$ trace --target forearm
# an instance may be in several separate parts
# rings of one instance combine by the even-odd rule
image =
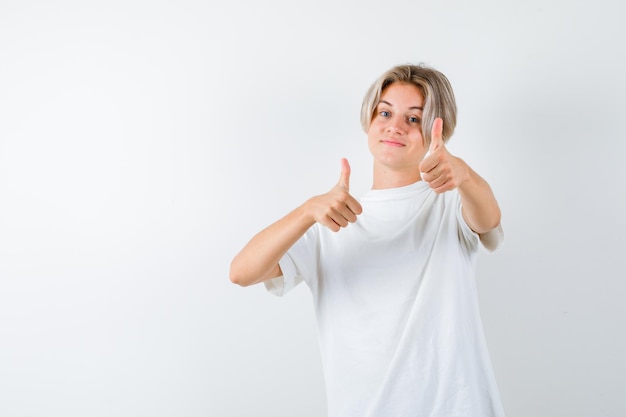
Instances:
[[[342,159],[342,168],[339,183],[327,193],[313,197],[281,219],[254,236],[251,240],[231,262],[230,275],[231,281],[243,286],[255,284],[277,276],[281,273],[278,263],[288,249],[296,243],[316,221],[335,232],[356,221],[356,216],[361,213],[362,208],[358,201],[348,193],[349,184],[350,167],[346,159]]]
[[[246,286],[258,283],[274,277],[274,273],[277,269],[278,262],[287,251],[315,222],[306,211],[304,205],[297,208],[284,217],[263,230],[253,237],[248,243],[235,257],[231,263],[230,272],[231,281],[242,286]]]
[[[485,233],[500,225],[501,214],[499,206],[491,189],[488,183],[467,165],[468,173],[467,178],[458,188],[461,197],[462,205],[462,210],[464,218],[473,231],[479,234]]]

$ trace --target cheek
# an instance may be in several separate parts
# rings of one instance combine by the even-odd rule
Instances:
[[[384,128],[383,129],[383,124],[376,118],[377,119],[373,119],[371,123],[367,132],[368,136],[371,136],[375,134],[379,134]]]
[[[372,122],[369,127],[366,134],[367,134],[368,142],[371,142],[376,136],[377,138],[376,130],[376,126],[374,122]]]
[[[373,145],[373,144],[375,140],[373,136],[368,132],[367,141],[368,146],[371,150]]]
[[[371,126],[367,133],[367,144],[368,148],[370,151],[370,153],[374,151],[375,145],[378,141],[378,135],[375,134]]]
[[[420,144],[423,146],[425,146],[425,141],[423,136],[421,132],[422,131],[418,129],[415,133],[414,136],[415,142]]]

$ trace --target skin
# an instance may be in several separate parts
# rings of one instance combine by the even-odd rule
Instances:
[[[425,149],[421,126],[421,119],[424,100],[420,90],[412,84],[394,83],[386,88],[383,92],[368,131],[368,145],[373,158],[373,189],[394,188],[404,186],[423,180],[437,193],[458,189],[462,202],[464,219],[472,229],[482,237],[500,224],[500,209],[488,184],[461,159],[449,153],[442,138],[443,119],[437,118],[432,127],[430,148]],[[316,221],[336,232],[356,221],[358,215],[362,213],[362,206],[349,192],[350,165],[346,159],[342,159],[339,182],[327,193],[312,197],[303,204],[253,237],[232,261],[230,272],[231,281],[242,286],[252,285],[282,275],[278,262],[287,251]]]
[[[446,148],[442,134],[444,120],[438,118],[434,121],[431,133],[431,143],[428,151],[424,146],[420,122],[424,100],[420,90],[412,84],[394,83],[385,89],[381,97],[368,131],[368,144],[374,159],[374,189],[397,187],[408,185],[423,179],[438,194],[458,188],[462,202],[464,219],[475,232],[482,235],[500,225],[500,209],[489,185],[461,159],[451,154]]]

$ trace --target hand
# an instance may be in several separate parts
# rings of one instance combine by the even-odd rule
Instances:
[[[350,165],[344,157],[341,161],[341,173],[339,181],[329,192],[312,198],[305,203],[307,207],[307,211],[314,220],[336,232],[347,225],[356,221],[356,216],[362,213],[362,208],[359,202],[349,194],[349,189]]]
[[[465,162],[459,158],[455,157],[447,151],[442,137],[443,121],[441,118],[436,118],[433,124],[431,135],[431,142],[427,156],[423,159],[419,166],[422,177],[437,194],[452,190],[458,187],[469,178],[469,169]]]

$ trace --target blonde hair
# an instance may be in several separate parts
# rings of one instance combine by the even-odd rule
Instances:
[[[430,144],[433,121],[438,117],[443,118],[443,138],[446,143],[452,135],[456,125],[457,109],[454,94],[449,81],[444,74],[432,68],[421,65],[412,65],[406,64],[393,67],[380,76],[369,88],[363,100],[361,110],[361,124],[364,131],[368,131],[381,95],[386,88],[394,83],[402,83],[413,84],[419,88],[424,97],[424,108],[422,114],[421,130],[424,141],[424,146],[428,147]]]

